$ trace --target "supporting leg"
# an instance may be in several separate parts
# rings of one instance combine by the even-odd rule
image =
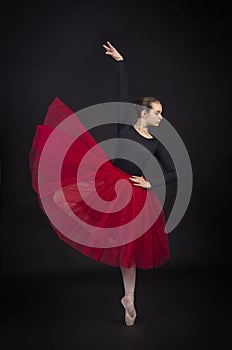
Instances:
[[[121,267],[120,266],[121,269],[124,287],[125,292],[125,296],[121,299],[121,302],[124,307],[126,312],[125,316],[125,320],[127,325],[132,325],[134,322],[136,315],[136,311],[134,305],[134,297],[136,278],[136,267],[127,268]]]
[[[122,274],[124,287],[125,293],[126,295],[126,292],[134,293],[135,289],[136,275],[136,268],[134,267],[128,268],[120,267]]]

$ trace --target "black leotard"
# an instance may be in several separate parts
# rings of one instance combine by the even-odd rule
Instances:
[[[161,142],[152,134],[153,138],[146,138],[137,132],[133,125],[123,124],[118,124],[117,131],[117,138],[124,138],[135,141],[137,143],[145,147],[155,156],[161,167],[163,171],[164,177],[155,178],[146,178],[151,184],[152,187],[163,185],[177,180],[177,176],[175,167],[172,159],[168,152]],[[139,176],[143,175],[142,169],[144,169],[147,161],[146,157],[140,148],[136,149],[136,152],[141,152],[141,154],[136,154],[136,159],[139,159],[139,163],[137,167],[133,162],[127,159],[132,159],[135,149],[131,146],[121,149],[126,159],[116,158],[113,160],[113,164],[131,175],[135,175]],[[127,82],[127,78],[125,66],[125,60],[117,62],[119,70],[120,97],[120,101],[125,102],[129,102],[129,98]],[[120,139],[118,143],[118,149],[120,153]]]

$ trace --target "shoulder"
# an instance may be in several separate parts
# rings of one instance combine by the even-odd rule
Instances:
[[[121,128],[120,126],[120,135],[127,135],[131,133],[131,125],[127,124],[120,124]]]

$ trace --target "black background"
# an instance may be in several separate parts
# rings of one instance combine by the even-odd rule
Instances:
[[[218,330],[218,324],[213,323],[213,319],[223,326],[211,344],[229,345],[230,340],[227,331],[227,297],[231,264],[229,211],[230,207],[231,147],[230,137],[231,101],[230,73],[231,67],[231,15],[227,1],[147,1],[136,4],[131,2],[82,2],[66,0],[62,1],[1,1],[1,222],[1,274],[5,292],[3,300],[10,295],[12,301],[6,305],[2,318],[5,328],[3,349],[14,348],[14,344],[21,344],[26,348],[70,348],[88,349],[102,337],[101,347],[114,348],[115,343],[106,343],[106,327],[109,333],[116,327],[122,348],[159,348],[186,346],[190,348],[209,345],[209,333],[213,326]],[[180,135],[189,153],[193,170],[193,190],[191,200],[183,219],[170,235],[171,259],[157,271],[138,271],[138,301],[141,311],[141,319],[127,338],[122,321],[122,315],[117,315],[117,300],[121,286],[119,269],[96,262],[82,255],[58,239],[38,205],[36,195],[31,187],[28,157],[35,132],[36,125],[41,124],[51,102],[57,96],[74,111],[98,103],[118,100],[117,67],[112,58],[105,55],[102,45],[108,39],[125,56],[130,96],[134,99],[141,96],[154,95],[162,100],[164,107],[164,115]],[[36,341],[48,310],[38,313],[37,323],[30,323],[29,319],[35,320],[35,305],[42,305],[42,300],[47,302],[47,307],[56,300],[49,312],[46,327],[42,327],[41,346]],[[59,331],[65,329],[59,339],[51,336],[49,331],[52,324]],[[149,310],[158,304],[165,306],[165,315],[160,318],[164,309],[149,315]],[[80,298],[87,293],[89,297],[82,308],[81,318],[78,315]],[[170,204],[173,200],[174,186],[169,184]],[[14,342],[10,335],[13,325],[17,335]],[[190,304],[195,313],[177,313],[188,309]],[[102,320],[94,319],[95,311]],[[171,211],[171,205],[167,203],[167,212]],[[153,326],[157,333],[155,338],[152,332]],[[94,307],[100,297],[97,311]],[[56,323],[57,317],[65,323]],[[82,332],[76,332],[81,323]],[[169,345],[166,335],[168,331],[170,339]],[[170,316],[170,310],[177,312]],[[182,326],[178,328],[177,318]],[[89,313],[83,321],[87,309]],[[38,278],[47,283],[38,282]],[[66,283],[61,283],[61,276]]]

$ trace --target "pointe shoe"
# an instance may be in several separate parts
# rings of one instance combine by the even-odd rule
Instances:
[[[136,311],[134,307],[134,315],[132,316],[128,313],[124,298],[126,297],[122,297],[121,299],[121,303],[123,306],[125,310],[125,322],[127,326],[131,326],[134,325],[135,320],[137,315],[136,312]]]

